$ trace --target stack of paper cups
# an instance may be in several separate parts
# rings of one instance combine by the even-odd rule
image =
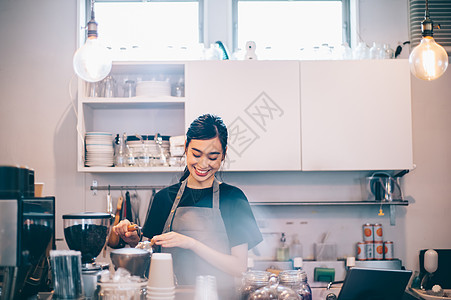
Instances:
[[[175,291],[174,278],[172,256],[170,253],[154,253],[151,257],[148,286],[147,287],[147,299],[154,300],[171,300],[175,299]]]

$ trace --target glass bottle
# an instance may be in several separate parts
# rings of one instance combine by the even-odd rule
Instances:
[[[118,135],[117,133],[115,144],[114,163],[115,167],[124,167],[126,164],[126,159],[125,142],[124,138],[126,138],[126,134],[124,132],[123,136]]]
[[[373,42],[372,46],[369,51],[369,58],[372,59],[383,59],[385,55],[384,51],[379,43]]]
[[[385,44],[383,45],[384,55],[384,59],[393,59],[395,54],[393,49],[391,48],[389,44]]]
[[[242,283],[240,290],[240,300],[248,300],[249,296],[255,291],[262,287],[268,285],[270,279],[271,273],[266,271],[249,270],[243,274]]]
[[[178,81],[175,86],[175,97],[184,97],[184,89],[185,89],[184,85],[184,81],[183,77],[180,77]]]
[[[124,86],[124,97],[132,97],[136,96],[136,90],[135,81],[133,80],[126,80]]]
[[[367,45],[363,42],[359,42],[356,48],[354,49],[353,54],[353,59],[358,60],[368,59],[369,57],[369,49]]]
[[[117,92],[116,89],[116,82],[114,78],[110,75],[103,80],[102,95],[104,97],[116,97]]]
[[[290,244],[290,249],[289,251],[291,259],[293,259],[297,257],[303,257],[303,248],[301,243],[300,242],[297,234],[296,233],[293,237],[293,240],[291,246]]]
[[[282,233],[282,235],[280,241],[281,242],[280,247],[277,248],[276,257],[277,260],[280,261],[285,261],[289,260],[289,248],[286,244],[286,238],[285,233]]]
[[[307,274],[302,270],[286,270],[288,271],[283,271],[279,273],[279,281],[282,285],[290,288],[294,290],[299,296],[301,300],[312,300],[312,292],[310,287],[307,281]]]
[[[135,154],[132,148],[129,147],[129,145],[126,145],[126,166],[132,167],[136,166],[136,163]]]

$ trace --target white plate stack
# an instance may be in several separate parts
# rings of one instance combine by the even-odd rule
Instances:
[[[171,96],[171,86],[169,81],[158,81],[152,80],[154,81],[146,81],[138,82],[137,86],[136,87],[136,96],[146,96],[150,97],[159,96]]]
[[[85,136],[86,156],[85,165],[89,167],[109,167],[113,166],[114,151],[113,144],[113,134],[105,132],[87,132]]]
[[[169,146],[171,156],[169,161],[169,165],[172,166],[183,166],[185,163],[184,157],[185,151],[185,137],[186,136],[183,135],[179,136],[171,136],[169,140],[170,146],[170,148]]]

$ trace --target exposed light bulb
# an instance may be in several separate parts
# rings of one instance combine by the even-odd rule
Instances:
[[[73,66],[76,73],[79,77],[86,81],[91,82],[95,82],[99,81],[103,79],[110,73],[112,66],[112,60],[109,53],[107,48],[95,37],[90,37],[83,46],[78,49],[74,55],[73,60]]]
[[[428,0],[426,0],[426,4],[425,17],[421,24],[422,38],[420,44],[413,49],[409,57],[409,61],[411,72],[419,79],[430,81],[439,78],[446,71],[448,64],[448,57],[447,53],[443,47],[436,43],[433,37],[433,32],[434,26],[433,22],[430,18],[428,4]],[[441,28],[438,24],[437,28]]]
[[[73,65],[75,73],[84,80],[88,82],[96,82],[102,80],[110,73],[112,66],[112,60],[108,50],[98,39],[97,28],[97,24],[94,18],[93,2],[92,4],[91,11],[91,20],[87,23],[88,33],[88,37],[84,45],[75,52],[73,59]]]
[[[448,56],[446,51],[441,45],[437,44],[432,36],[424,36],[421,41],[419,45],[414,48],[409,57],[410,68],[412,73],[418,78],[424,80],[430,81],[438,78],[443,75],[447,68],[448,64]]]

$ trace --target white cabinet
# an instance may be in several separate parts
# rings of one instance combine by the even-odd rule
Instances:
[[[409,66],[407,60],[323,61],[248,61],[135,62],[114,62],[111,75],[117,80],[119,95],[115,97],[89,97],[86,83],[80,80],[78,90],[78,170],[84,172],[154,172],[179,171],[184,167],[85,167],[84,134],[91,131],[104,131],[116,134],[141,134],[184,135],[190,123],[199,116],[206,113],[216,114],[222,117],[229,130],[229,144],[224,169],[228,171],[302,171],[365,170],[393,170],[413,168],[411,107]],[[123,83],[128,79],[144,80],[168,78],[173,88],[180,78],[185,81],[185,97],[163,96],[155,97],[123,97],[121,93]]]
[[[231,171],[301,170],[300,149],[300,109],[299,80],[299,61],[248,61],[205,61],[191,62],[187,65],[186,78],[186,127],[200,115],[207,113],[216,114],[222,117],[229,130],[228,153],[223,169]]]
[[[302,169],[307,171],[316,170],[370,170],[413,169],[410,81],[410,74],[407,60],[365,60],[363,61],[301,61],[300,71],[302,148]]]
[[[109,132],[115,135],[125,133],[129,135],[153,135],[157,133],[169,136],[184,135],[185,125],[184,117],[185,109],[185,98],[167,95],[148,97],[144,96],[124,97],[121,92],[124,80],[159,80],[166,79],[170,81],[172,86],[180,79],[184,77],[185,67],[183,63],[120,62],[114,63],[111,74],[117,83],[118,91],[118,97],[104,97],[100,96],[92,97],[87,96],[89,84],[79,80],[78,97],[78,122],[77,126],[78,136],[78,156],[77,161],[78,171],[85,172],[147,172],[156,171],[161,172],[182,170],[182,167],[165,167],[161,166],[151,167],[85,167],[85,151],[84,140],[86,132]]]

